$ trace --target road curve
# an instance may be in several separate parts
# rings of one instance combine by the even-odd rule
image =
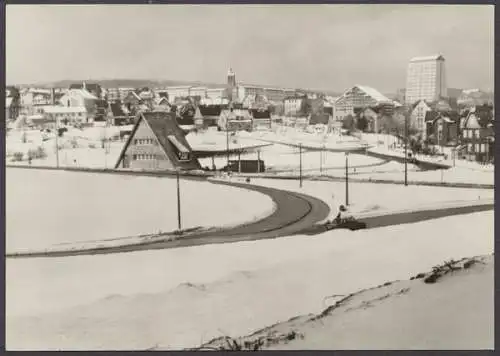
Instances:
[[[450,216],[493,210],[494,208],[494,203],[488,203],[482,204],[444,208],[424,209],[416,211],[411,211],[397,212],[389,214],[363,218],[360,220],[366,223],[368,229],[397,225],[415,223]],[[300,232],[300,234],[311,235],[321,234],[327,230],[323,225],[315,225]]]
[[[47,251],[5,254],[7,258],[53,257],[66,257],[80,255],[106,254],[181,247],[220,243],[266,239],[292,235],[311,227],[328,216],[330,210],[328,205],[321,200],[304,194],[244,183],[217,181],[212,183],[232,186],[256,191],[268,195],[275,203],[277,208],[272,214],[260,220],[228,228],[213,229],[188,235],[175,240],[145,242],[138,244],[118,246],[98,247],[90,249],[55,251]]]

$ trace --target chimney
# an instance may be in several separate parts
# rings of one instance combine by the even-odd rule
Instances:
[[[52,105],[55,105],[55,88],[52,88],[51,91],[51,101]]]

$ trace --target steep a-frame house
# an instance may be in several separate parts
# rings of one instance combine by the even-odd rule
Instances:
[[[115,168],[120,169],[143,170],[172,170],[176,169],[189,170],[200,169],[201,167],[198,161],[193,155],[192,150],[187,141],[184,133],[177,123],[175,117],[175,113],[160,111],[154,111],[152,112],[142,112],[138,114],[137,121],[129,137],[118,158]]]

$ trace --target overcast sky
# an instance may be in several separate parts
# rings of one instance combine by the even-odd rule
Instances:
[[[238,80],[250,83],[342,91],[352,85],[361,84],[372,86],[384,92],[394,92],[405,85],[406,68],[410,57],[442,53],[446,59],[448,87],[493,89],[494,47],[494,6],[420,5],[248,5],[243,6],[209,5],[8,5],[6,13],[6,75],[8,84],[54,81],[64,79],[102,79],[125,78],[195,80],[224,83],[228,68],[232,66]]]

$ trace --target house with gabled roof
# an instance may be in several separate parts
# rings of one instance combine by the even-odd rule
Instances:
[[[410,118],[410,127],[414,128],[420,133],[425,140],[427,132],[426,127],[426,122],[425,120],[427,112],[432,110],[431,106],[424,100],[422,99],[413,104],[412,106]]]
[[[84,82],[80,83],[74,83],[70,84],[69,88],[70,90],[75,89],[82,89],[87,91],[97,98],[100,99],[102,98],[103,90],[101,86],[99,84],[95,83],[89,83]]]
[[[162,111],[150,111],[148,112],[141,112],[137,115],[137,119],[133,129],[117,160],[115,167],[117,169],[146,170],[173,170],[177,169],[186,170],[193,170],[202,168],[193,153],[190,146],[186,139],[183,131],[179,126],[176,121],[175,113]]]
[[[495,146],[494,117],[491,107],[484,105],[474,107],[469,110],[466,116],[461,119],[460,124],[460,130],[461,134],[460,141],[461,145],[459,148],[460,156],[470,160],[475,160],[481,162],[488,162],[494,159]]]
[[[459,126],[459,120],[458,113],[453,111],[445,111],[431,110],[426,113],[425,121],[426,125],[426,133],[425,138],[429,140],[432,143],[441,146],[454,146],[458,144]]]

